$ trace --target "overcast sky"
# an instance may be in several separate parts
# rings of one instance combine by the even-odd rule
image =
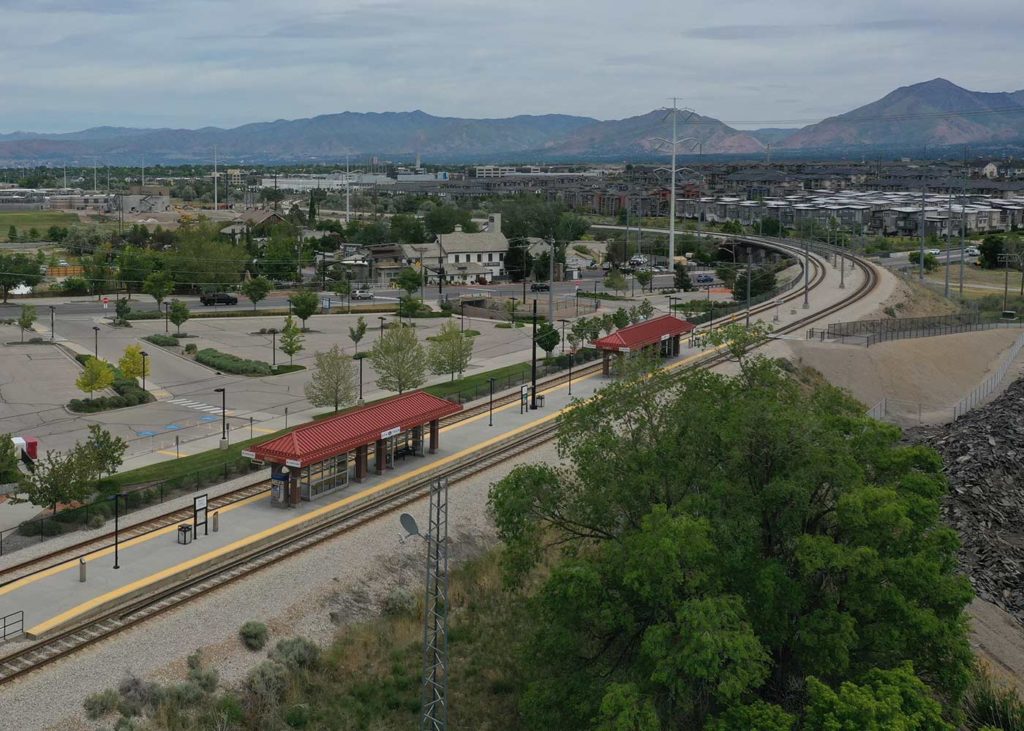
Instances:
[[[349,0],[0,0],[0,130],[69,131],[96,125],[192,127],[223,126],[346,111],[423,111],[440,116],[499,117],[520,114],[567,113],[610,119],[643,114],[679,95],[682,105],[741,127],[798,126],[868,103],[897,87],[941,76],[973,90],[1006,91],[1024,88],[1019,33],[1024,24],[1024,4],[1018,0],[849,0],[841,3],[797,0]]]

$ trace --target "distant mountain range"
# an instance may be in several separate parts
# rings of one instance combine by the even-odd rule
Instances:
[[[671,117],[662,109],[638,116],[608,121],[569,115],[518,116],[504,119],[468,119],[431,116],[421,111],[377,113],[346,112],[309,118],[249,124],[230,129],[146,129],[102,127],[61,134],[18,132],[0,134],[0,165],[91,164],[94,156],[104,164],[209,163],[215,146],[223,163],[339,162],[349,155],[411,160],[417,153],[430,162],[549,161],[650,159],[669,150],[662,140],[671,137]],[[907,150],[965,144],[1024,144],[1024,92],[985,93],[966,90],[942,78],[897,89],[876,102],[801,129],[737,130],[714,118],[679,111],[677,135],[688,139],[679,153],[715,155],[760,155],[768,146],[777,151],[828,151]]]

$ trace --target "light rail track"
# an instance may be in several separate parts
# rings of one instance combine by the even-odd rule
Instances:
[[[481,450],[402,482],[310,523],[295,531],[232,557],[222,564],[202,569],[172,586],[113,608],[54,635],[26,643],[15,643],[13,652],[0,658],[0,685],[4,684],[183,604],[191,599],[231,583],[310,547],[331,539],[356,526],[393,511],[427,494],[432,481],[442,478],[457,482],[549,441],[557,434],[558,419],[550,419],[498,442],[485,451]],[[877,287],[878,279],[874,266],[861,259],[853,258],[854,263],[864,274],[862,282],[847,297],[778,328],[777,333],[794,332],[867,296]],[[771,309],[779,301],[789,301],[803,296],[803,287],[799,286],[782,296],[751,309],[752,314]],[[687,367],[708,368],[726,360],[723,353],[713,350]],[[818,287],[826,279],[826,267],[815,257],[809,288]],[[467,410],[445,423],[456,423],[487,410],[487,403]],[[799,252],[799,248],[772,240],[746,237],[748,241]],[[546,388],[567,380],[567,373],[543,381]],[[592,373],[600,368],[600,362],[579,368],[574,374]],[[501,404],[517,401],[518,392],[494,400]],[[153,520],[181,520],[173,517],[182,511],[173,511]],[[74,546],[49,556],[64,555]],[[733,315],[731,321],[744,316],[742,312]],[[723,319],[716,326],[731,320]],[[261,488],[259,483],[249,489]]]

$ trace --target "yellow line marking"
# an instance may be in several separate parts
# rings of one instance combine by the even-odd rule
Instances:
[[[0,588],[0,596],[66,570],[78,564],[78,557],[76,557],[29,576],[14,581],[7,585]],[[172,524],[148,533],[118,542],[121,550],[147,541],[158,536],[176,531],[178,522]],[[216,509],[220,512],[227,512],[265,497],[262,493],[260,493]],[[110,546],[102,549],[98,549],[82,556],[87,561],[93,561],[104,556],[112,554],[114,549]]]
[[[176,452],[172,450],[156,450],[156,453],[160,454],[175,457],[182,456],[186,456],[190,453],[183,451]]]
[[[542,417],[508,431],[502,432],[479,443],[371,487],[238,540],[214,550],[154,573],[75,606],[68,610],[29,629],[27,634],[40,635],[69,620],[117,598],[219,557],[236,551],[275,534],[333,512],[424,473],[444,466],[470,453],[490,446],[539,425],[557,418],[571,406],[567,405]],[[78,561],[74,559],[12,583],[0,589],[2,595],[73,567]],[[124,541],[119,546],[127,548],[176,531],[177,522],[158,530]],[[225,512],[265,498],[261,493],[218,509]],[[442,429],[455,429],[483,418],[488,413],[484,413]],[[87,560],[91,561],[113,552],[113,546],[88,554]],[[538,394],[545,394],[569,386],[565,382],[542,390]],[[518,406],[517,401],[494,409],[499,412]],[[670,366],[677,367],[704,354],[698,354]],[[575,382],[580,383],[594,377],[596,373],[582,376]]]

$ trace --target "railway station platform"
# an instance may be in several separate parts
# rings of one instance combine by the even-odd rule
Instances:
[[[24,611],[25,636],[30,639],[47,637],[83,624],[118,607],[171,588],[210,569],[258,549],[289,533],[347,510],[401,484],[485,450],[540,423],[553,420],[575,398],[591,396],[606,380],[596,373],[572,377],[572,397],[567,383],[546,387],[539,383],[538,394],[544,406],[531,411],[526,398],[493,408],[493,427],[487,410],[452,424],[440,425],[431,444],[437,448],[433,454],[428,449],[412,450],[401,456],[391,452],[379,469],[360,470],[361,483],[353,479],[318,499],[289,501],[286,510],[275,504],[270,490],[218,508],[219,530],[213,531],[213,515],[208,515],[206,528],[200,527],[189,543],[179,543],[177,523],[118,543],[116,570],[113,546],[97,550],[84,556],[86,581],[81,583],[79,559],[66,560],[0,587],[0,616]],[[18,639],[0,646],[0,658],[19,649]],[[269,465],[275,457],[256,448],[253,456],[263,454]],[[688,353],[684,354],[671,365],[683,365]],[[701,355],[700,351],[688,351],[691,360]],[[411,423],[409,433],[423,436]],[[454,486],[452,500],[458,500],[458,490]],[[340,447],[355,450],[355,442]]]

